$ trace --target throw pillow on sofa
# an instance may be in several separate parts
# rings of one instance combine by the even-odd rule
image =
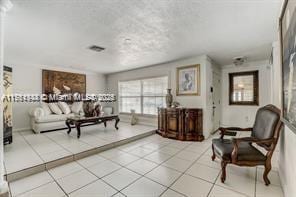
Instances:
[[[48,105],[48,103],[46,103],[42,102],[41,105],[42,110],[43,108],[44,114],[44,115],[48,115],[53,113],[52,112]]]
[[[74,102],[71,107],[71,111],[76,114],[79,114],[82,110],[83,112],[83,103],[81,102]]]
[[[64,114],[70,114],[71,112],[71,110],[67,103],[63,102],[58,102],[58,106]]]
[[[60,108],[58,107],[57,103],[48,103],[48,105],[52,112],[59,115],[63,113],[62,112]]]

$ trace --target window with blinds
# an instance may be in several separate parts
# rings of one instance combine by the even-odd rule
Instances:
[[[159,77],[146,79],[119,82],[118,86],[119,90],[119,112],[130,113],[132,109],[137,113],[141,114],[145,114],[156,115],[157,113],[157,108],[165,106],[165,99],[166,91],[168,87],[168,77],[167,76],[163,77]]]

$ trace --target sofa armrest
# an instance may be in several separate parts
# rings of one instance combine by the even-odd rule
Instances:
[[[45,115],[45,114],[44,110],[40,107],[34,107],[36,108],[32,108],[29,112],[29,115],[32,117],[37,118]]]

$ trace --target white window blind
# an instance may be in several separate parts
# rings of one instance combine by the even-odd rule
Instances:
[[[168,78],[167,76],[161,77],[145,79],[130,81],[119,82],[119,112],[130,113],[133,108],[136,113],[143,114],[149,114],[153,115],[157,114],[157,108],[165,106],[165,99],[166,91],[168,87]]]

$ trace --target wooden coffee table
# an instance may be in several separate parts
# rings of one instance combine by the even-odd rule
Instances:
[[[118,131],[118,126],[117,126],[120,120],[118,115],[101,115],[103,116],[91,117],[81,117],[77,116],[68,118],[67,119],[65,122],[69,130],[67,131],[68,135],[71,131],[71,125],[73,125],[76,127],[77,131],[77,138],[80,138],[81,131],[80,128],[81,126],[85,126],[99,124],[104,123],[105,128],[107,125],[107,121],[110,121],[115,120],[115,127]]]

